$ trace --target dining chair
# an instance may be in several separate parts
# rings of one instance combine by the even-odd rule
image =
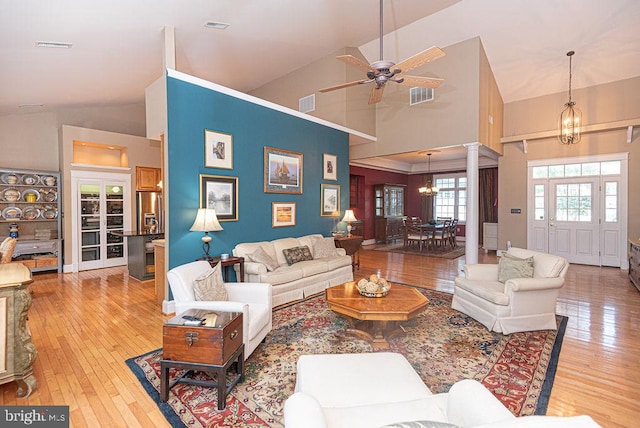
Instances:
[[[441,228],[437,228],[434,232],[433,236],[434,244],[437,245],[443,245],[449,242],[449,233],[452,220],[447,219],[442,222],[443,224]]]
[[[15,247],[17,243],[17,238],[7,237],[0,245],[0,263],[11,263],[13,256]]]
[[[450,228],[448,237],[449,241],[449,243],[453,249],[457,247],[456,237],[457,239],[457,226],[459,219],[455,218],[452,221]]]
[[[404,248],[405,250],[411,247],[412,244],[418,244],[418,250],[422,253],[423,244],[428,241],[428,237],[426,233],[419,225],[417,226],[407,224],[405,227],[405,231]]]

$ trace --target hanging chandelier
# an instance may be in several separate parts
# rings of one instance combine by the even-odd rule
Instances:
[[[565,108],[562,112],[560,118],[558,138],[561,144],[569,145],[578,143],[581,138],[580,129],[582,117],[581,111],[575,107],[575,102],[571,100],[572,57],[575,53],[574,51],[570,51],[566,54],[569,56],[569,101],[565,104]]]
[[[419,193],[425,196],[431,196],[435,195],[439,192],[439,188],[435,186],[432,185],[431,177],[427,182],[425,186],[419,188]],[[428,159],[428,173],[430,176],[430,162],[432,153],[427,153]]]

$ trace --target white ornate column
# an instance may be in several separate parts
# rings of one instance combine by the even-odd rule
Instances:
[[[478,151],[479,143],[464,144],[467,151],[467,190],[465,242],[465,259],[468,264],[478,263],[479,233],[479,159]]]

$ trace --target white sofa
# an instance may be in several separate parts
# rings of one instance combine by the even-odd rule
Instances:
[[[284,406],[284,423],[286,428],[369,428],[382,427],[403,422],[432,421],[451,424],[465,428],[471,427],[486,428],[531,427],[547,428],[562,427],[576,427],[591,428],[600,426],[588,416],[563,417],[537,416],[515,417],[493,394],[477,381],[468,379],[455,383],[448,393],[432,394],[408,361],[401,354],[384,352],[359,354],[302,355],[297,362],[297,376],[294,394],[287,399]],[[429,424],[420,425],[413,423],[405,426],[433,426]]]
[[[514,278],[499,282],[499,264],[470,264],[463,266],[464,276],[455,278],[454,294],[451,307],[470,316],[484,325],[490,330],[505,334],[524,331],[557,329],[556,318],[556,301],[570,263],[562,257],[520,248],[510,248],[506,254],[522,259],[533,257],[533,278]]]
[[[342,248],[336,248],[337,255],[299,262],[289,266],[282,250],[295,247],[308,246],[314,258],[314,244],[316,240],[325,238],[319,234],[312,234],[296,238],[284,238],[268,241],[245,243],[239,243],[233,250],[233,256],[245,257],[245,278],[246,282],[263,283],[268,283],[272,284],[273,307],[303,298],[323,291],[329,287],[347,282],[353,281],[352,260]],[[277,269],[269,272],[264,264],[251,261],[248,255],[254,252],[260,246],[278,265]],[[237,264],[234,269],[238,269]]]

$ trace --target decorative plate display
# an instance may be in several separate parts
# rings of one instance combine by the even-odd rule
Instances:
[[[39,182],[39,178],[37,175],[33,174],[27,174],[29,175],[24,175],[22,179],[22,183],[26,185],[34,185],[38,183]]]
[[[22,215],[22,211],[19,208],[11,206],[12,207],[6,207],[2,212],[2,217],[7,220],[12,219],[20,219]]]
[[[383,297],[387,295],[391,287],[389,283],[383,278],[379,278],[376,274],[372,274],[369,278],[364,278],[358,281],[356,286],[360,294],[366,297]]]
[[[49,209],[47,209],[43,214],[44,218],[49,219],[55,219],[58,217],[58,213],[57,209],[53,208]]]
[[[43,200],[46,202],[54,202],[57,200],[58,196],[56,190],[52,190],[54,189],[47,191],[43,194]]]
[[[10,173],[6,173],[1,175],[0,178],[4,184],[6,184],[13,185],[18,183],[19,179],[19,177],[15,174]]]
[[[52,176],[45,176],[43,177],[42,178],[42,184],[48,186],[52,186],[52,187],[56,185],[56,177]]]
[[[40,210],[37,208],[33,206],[26,206],[22,211],[22,218],[26,220],[33,220],[39,217],[40,215]]]
[[[35,202],[39,201],[41,197],[40,192],[39,192],[35,189],[28,189],[22,192],[22,198],[24,201],[31,202]],[[36,200],[30,200],[26,197],[31,194],[35,195]]]
[[[8,202],[15,202],[19,200],[21,195],[20,191],[17,191],[19,190],[12,188],[8,188],[10,189],[5,189],[0,195],[1,199]]]

